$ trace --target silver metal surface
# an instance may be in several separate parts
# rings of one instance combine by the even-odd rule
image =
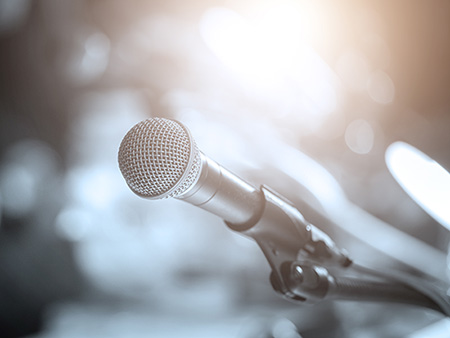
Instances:
[[[161,118],[153,118],[142,121],[134,126],[126,135],[121,143],[118,156],[119,166],[124,177],[131,190],[142,197],[153,199],[159,199],[179,196],[192,186],[198,178],[200,169],[200,159],[198,149],[188,130],[181,124],[175,121]]]
[[[200,152],[200,175],[198,181],[187,191],[183,194],[177,197],[212,213],[233,224],[245,224],[259,219],[264,205],[264,197],[260,191],[219,165],[215,162]]]

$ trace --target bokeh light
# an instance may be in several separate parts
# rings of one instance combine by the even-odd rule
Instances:
[[[371,98],[376,102],[380,104],[388,104],[393,102],[395,95],[395,87],[393,82],[387,74],[381,71],[378,71],[371,74],[367,84],[367,90]]]
[[[23,140],[13,145],[6,154],[7,164],[0,166],[0,190],[2,197],[2,206],[4,214],[14,218],[26,217],[37,206],[40,193],[50,182],[57,174],[59,164],[57,156],[53,150],[46,144],[38,140],[32,139]]]
[[[417,203],[429,214],[445,227],[450,230],[450,210],[449,206],[450,196],[450,173],[447,171],[438,163],[419,150],[408,144],[403,142],[395,142],[389,146],[386,152],[386,163],[391,173],[397,181],[413,200]]]
[[[354,50],[350,50],[343,53],[339,58],[337,62],[336,69],[342,80],[351,90],[360,91],[364,90],[366,87],[370,71],[368,62],[365,57],[362,53]]]
[[[359,119],[351,122],[347,127],[345,133],[345,140],[348,147],[354,152],[358,154],[366,154],[370,152],[374,146],[374,142],[375,134],[373,129],[369,122],[365,120]]]

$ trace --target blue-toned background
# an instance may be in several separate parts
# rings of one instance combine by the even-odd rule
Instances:
[[[137,121],[154,116],[178,119],[189,127],[202,152],[255,185],[267,184],[292,200],[312,223],[328,232],[358,262],[376,268],[417,269],[447,282],[448,230],[423,211],[399,186],[389,172],[384,153],[391,143],[404,140],[449,169],[450,165],[450,3],[443,1],[248,1],[142,1],[60,1],[0,0],[0,336],[43,337],[388,337],[444,335],[449,325],[437,312],[403,305],[339,302],[300,307],[286,302],[273,293],[268,279],[270,271],[257,245],[228,229],[219,218],[177,200],[145,201],[130,192],[117,167],[117,151],[122,137]],[[424,178],[416,166],[400,161],[419,183]],[[445,191],[445,183],[436,181],[435,191]],[[332,221],[318,223],[317,213]]]

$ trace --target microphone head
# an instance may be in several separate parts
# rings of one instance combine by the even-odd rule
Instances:
[[[159,199],[180,196],[185,192],[197,181],[200,171],[200,154],[195,142],[187,129],[179,122],[163,118],[151,118],[138,123],[126,134],[121,143],[118,155],[119,167],[128,185],[134,193],[142,197],[153,199]]]

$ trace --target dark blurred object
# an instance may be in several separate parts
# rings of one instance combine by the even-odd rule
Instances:
[[[0,336],[5,337],[16,337],[38,332],[43,326],[43,316],[49,305],[79,296],[82,280],[74,263],[71,246],[57,238],[53,229],[54,220],[64,201],[63,179],[65,143],[66,103],[70,91],[58,82],[59,73],[54,61],[64,42],[55,37],[54,20],[48,20],[47,5],[43,2],[1,0],[0,5],[0,195]]]

